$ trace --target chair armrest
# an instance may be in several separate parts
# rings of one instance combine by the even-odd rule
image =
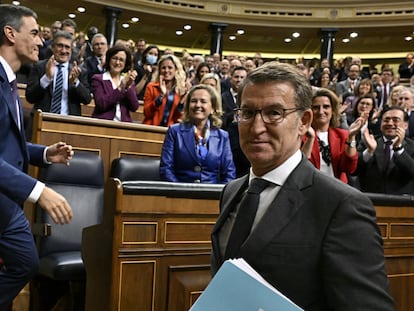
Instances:
[[[51,224],[45,223],[33,223],[31,227],[32,233],[37,236],[39,236],[46,237],[51,235],[52,228]]]

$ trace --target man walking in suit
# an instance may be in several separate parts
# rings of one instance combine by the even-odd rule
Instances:
[[[63,115],[81,115],[81,104],[89,104],[91,100],[91,93],[88,86],[86,69],[82,71],[80,66],[78,66],[76,62],[70,63],[73,41],[72,35],[65,31],[57,31],[53,37],[52,50],[53,54],[49,59],[41,61],[34,65],[30,73],[26,90],[26,98],[30,103],[34,104],[31,122],[34,113],[38,108],[45,112],[51,112]],[[30,134],[31,124],[29,124],[29,132]]]
[[[0,124],[0,257],[4,263],[0,270],[0,310],[3,311],[35,273],[38,265],[38,256],[28,221],[22,209],[24,201],[36,202],[46,210],[54,221],[61,224],[68,223],[72,217],[71,207],[62,196],[27,174],[28,164],[45,165],[49,162],[58,162],[68,164],[73,154],[72,147],[63,143],[58,143],[48,147],[26,143],[23,127],[23,116],[21,103],[18,98],[15,86],[16,73],[22,64],[31,63],[38,61],[38,54],[41,41],[35,12],[25,7],[12,5],[0,5]]]
[[[355,173],[359,178],[361,190],[367,192],[394,194],[407,194],[414,195],[414,141],[406,137],[406,131],[408,127],[408,114],[400,107],[396,106],[392,106],[382,114],[381,127],[382,136],[376,139],[366,130],[364,133],[364,139],[365,143],[358,147],[359,151],[359,157],[357,170]]]
[[[220,203],[221,212],[212,233],[212,274],[216,272],[226,259],[242,257],[269,282],[294,302],[307,311],[326,310],[394,310],[393,301],[389,292],[381,236],[376,223],[375,211],[370,200],[358,191],[339,181],[323,174],[313,167],[300,151],[301,141],[312,122],[311,97],[311,87],[306,78],[292,65],[273,62],[262,65],[250,73],[239,88],[240,107],[237,113],[241,148],[252,165],[249,174],[228,183],[223,191]],[[244,203],[256,196],[256,203],[248,206]],[[259,183],[262,189],[254,189]],[[247,186],[249,191],[244,195]]]

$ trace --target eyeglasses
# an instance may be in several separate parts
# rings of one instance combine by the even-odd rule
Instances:
[[[397,117],[385,117],[387,118],[383,118],[382,121],[382,122],[387,123],[391,121],[394,123],[397,123],[401,121],[401,118]]]
[[[71,48],[71,46],[70,45],[66,45],[62,43],[58,43],[54,45],[59,49],[65,49],[70,50]]]
[[[264,123],[269,124],[275,124],[281,122],[288,115],[299,110],[303,110],[300,108],[279,108],[270,107],[262,109],[254,110],[246,108],[238,108],[234,109],[236,121],[240,123],[244,124],[252,123],[255,118],[257,113],[260,113],[262,119]]]
[[[118,62],[125,63],[126,60],[124,58],[112,57],[111,60],[115,62],[120,61]]]

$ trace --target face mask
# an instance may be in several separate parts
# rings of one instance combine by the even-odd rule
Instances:
[[[147,63],[148,63],[152,65],[156,64],[157,60],[157,56],[151,55],[146,55],[146,59]]]

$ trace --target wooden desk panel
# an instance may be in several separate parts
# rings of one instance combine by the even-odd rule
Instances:
[[[110,180],[106,189],[106,213],[103,224],[85,229],[83,244],[83,255],[88,277],[86,304],[86,310],[110,310],[187,311],[204,289],[210,280],[209,268],[211,248],[210,233],[218,213],[218,197],[213,199],[184,197],[177,195],[164,195],[142,194],[126,194],[119,182]],[[387,272],[397,311],[414,310],[414,298],[411,294],[414,290],[414,207],[408,201],[406,206],[390,206],[376,205],[377,221],[383,237]],[[105,264],[96,266],[97,262],[105,257]],[[96,249],[95,242],[99,241],[100,252]],[[103,300],[94,297],[111,297]],[[153,188],[157,189],[155,181]],[[153,191],[147,186],[147,191]]]

